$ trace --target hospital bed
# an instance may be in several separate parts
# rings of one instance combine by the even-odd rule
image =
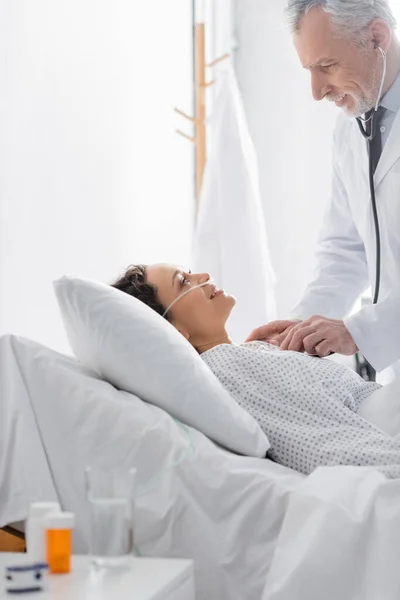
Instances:
[[[58,500],[64,509],[73,511],[78,516],[74,542],[75,553],[86,553],[88,548],[89,518],[84,491],[83,472],[85,465],[123,465],[135,467],[139,473],[136,489],[135,550],[144,556],[185,557],[195,560],[196,598],[203,600],[254,600],[260,598],[274,553],[291,492],[304,480],[303,476],[268,460],[238,456],[219,447],[199,432],[175,420],[159,408],[143,402],[133,395],[117,390],[73,359],[55,352],[39,344],[14,336],[0,337],[0,527],[25,519],[30,501]]]
[[[334,467],[318,469],[308,478],[268,460],[238,456],[219,447],[199,432],[175,420],[164,411],[110,385],[72,358],[59,354],[36,343],[13,336],[3,336],[0,340],[0,527],[24,521],[30,501],[58,500],[64,509],[73,511],[78,515],[73,548],[77,554],[88,550],[89,518],[84,491],[83,470],[86,465],[136,467],[138,474],[136,489],[135,546],[137,553],[148,556],[193,558],[195,565],[196,598],[202,600],[338,600],[394,600],[400,597],[400,571],[398,567],[398,550],[400,543],[400,480],[388,480],[372,469],[353,467]],[[399,422],[400,387],[380,389],[366,407],[364,416],[379,419],[381,428],[397,429]]]

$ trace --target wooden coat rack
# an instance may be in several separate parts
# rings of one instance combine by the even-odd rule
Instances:
[[[206,89],[214,84],[214,80],[206,82],[206,68],[211,68],[223,60],[227,59],[231,55],[225,54],[209,64],[206,64],[206,35],[203,11],[198,11],[201,13],[196,15],[196,20],[194,29],[195,73],[195,117],[191,117],[176,107],[174,111],[195,124],[195,136],[191,137],[180,130],[175,131],[180,135],[196,145],[196,213],[199,207],[200,196],[205,166],[207,158],[207,148],[206,113]]]

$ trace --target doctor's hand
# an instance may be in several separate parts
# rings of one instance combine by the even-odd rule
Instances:
[[[328,319],[320,316],[314,316],[309,319],[301,322],[293,328],[291,330],[280,345],[281,350],[298,351],[305,351],[310,354],[317,355],[321,357],[325,357],[332,353],[336,353],[350,356],[359,351],[351,335],[345,326],[343,321],[339,320]]]
[[[257,341],[264,341],[279,346],[281,343],[288,335],[293,328],[302,321],[297,320],[284,320],[280,321],[275,321],[260,327],[254,330],[247,339],[246,342]]]

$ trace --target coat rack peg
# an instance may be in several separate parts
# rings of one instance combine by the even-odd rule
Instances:
[[[206,63],[205,56],[206,52],[205,35],[205,0],[195,0],[196,12],[194,36],[195,62],[195,105],[196,127],[196,207],[198,210],[199,204],[203,177],[207,156],[207,149],[206,114],[206,95],[205,91],[206,75]]]
[[[191,117],[179,109],[178,108],[174,108],[174,111],[188,120],[194,123],[196,123],[196,118]]]
[[[214,85],[215,81],[216,80],[212,80],[212,81],[202,84],[203,89],[204,88],[207,88],[213,85]]]
[[[205,40],[205,0],[195,0],[194,48],[195,62],[194,70],[195,80],[195,118],[191,117],[179,109],[175,108],[175,112],[195,124],[195,136],[191,137],[179,130],[175,131],[180,135],[195,145],[196,173],[196,213],[198,209],[200,197],[202,181],[207,157],[206,112],[206,96],[205,89],[215,82],[206,83]]]
[[[217,64],[229,58],[230,58],[231,55],[229,53],[226,53],[205,66],[209,67],[207,68],[211,68],[213,67]]]
[[[192,143],[196,143],[196,138],[194,137],[192,137],[179,130],[176,130],[176,133],[180,135],[191,142]]]

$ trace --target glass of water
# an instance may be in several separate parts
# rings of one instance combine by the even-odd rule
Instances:
[[[90,553],[93,561],[97,566],[116,567],[123,566],[133,553],[133,530],[135,469],[108,469],[93,467],[86,467],[85,472],[86,492],[90,507]]]

